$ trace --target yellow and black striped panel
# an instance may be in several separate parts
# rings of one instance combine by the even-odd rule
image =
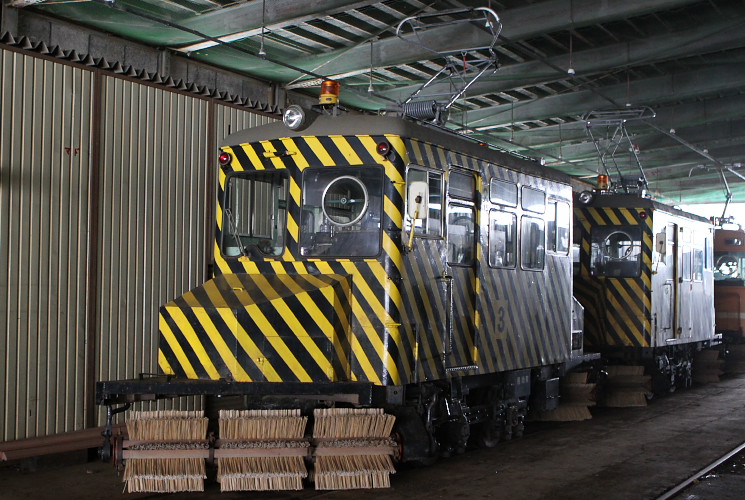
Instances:
[[[413,340],[401,326],[400,302],[401,238],[403,195],[403,173],[407,159],[402,140],[395,135],[383,136],[356,135],[346,136],[287,138],[233,146],[226,149],[235,159],[221,170],[218,196],[215,264],[217,277],[240,276],[290,277],[276,286],[290,290],[299,286],[293,281],[296,275],[307,281],[320,280],[324,276],[342,276],[349,284],[349,291],[344,298],[349,313],[346,338],[349,345],[345,363],[339,355],[338,364],[331,363],[333,380],[368,381],[379,385],[404,384],[411,381]],[[377,259],[299,259],[299,224],[303,170],[310,167],[363,166],[381,165],[386,176],[382,220],[382,253]],[[284,251],[277,258],[257,256],[233,258],[223,256],[219,248],[222,226],[222,203],[227,175],[235,171],[259,171],[281,169],[289,175],[288,230]],[[314,322],[319,310],[324,310],[324,297],[307,295],[301,302],[292,293],[282,294],[271,284],[263,286],[267,294],[280,294],[280,298],[266,306],[279,310],[282,319],[291,313],[299,317],[293,324],[280,323],[283,338],[295,338],[286,353],[295,354],[295,347],[301,354],[292,359],[293,369],[278,370],[271,361],[274,357],[283,358],[282,352],[271,350],[253,370],[251,380],[294,381],[328,381],[330,376],[318,372],[318,354],[314,357],[303,352],[305,339],[312,336],[307,329],[318,329]],[[377,143],[386,140],[392,145],[395,152],[386,159],[376,152]],[[249,325],[256,330],[242,334],[264,337],[262,324]],[[197,379],[207,376],[205,372],[187,371],[183,366],[179,371]],[[171,356],[173,371],[181,362],[177,357]],[[209,358],[214,352],[203,348]]]
[[[575,231],[581,231],[580,270],[575,282],[575,294],[585,309],[585,344],[589,347],[600,350],[607,347],[650,347],[652,343],[651,302],[652,224],[653,210],[649,208],[583,207],[575,209],[576,222]],[[621,278],[590,275],[591,242],[590,238],[593,226],[642,226],[642,260],[641,273],[638,278]]]
[[[165,373],[193,379],[223,379],[239,381],[323,381],[350,380],[350,354],[352,339],[350,333],[350,279],[346,276],[334,274],[306,275],[235,274],[219,276],[160,308],[160,344],[159,363]]]

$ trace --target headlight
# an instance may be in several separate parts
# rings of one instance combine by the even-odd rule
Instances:
[[[305,111],[298,105],[291,105],[285,109],[283,116],[283,123],[292,130],[296,130],[302,127],[305,121]]]
[[[582,191],[578,196],[578,201],[583,205],[588,205],[594,201],[595,196],[593,192],[589,191]]]

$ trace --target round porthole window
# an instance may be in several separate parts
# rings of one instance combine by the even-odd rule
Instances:
[[[635,243],[631,236],[622,231],[615,231],[606,237],[605,242],[606,251],[609,258],[614,261],[623,261],[634,255]]]
[[[342,226],[347,226],[358,222],[364,215],[368,205],[368,193],[363,183],[357,178],[350,176],[341,176],[329,183],[323,194],[323,211],[325,216],[333,223]]]

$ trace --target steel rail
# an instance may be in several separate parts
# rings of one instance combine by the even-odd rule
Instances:
[[[745,449],[745,441],[743,443],[713,462],[697,472],[660,496],[654,500],[668,500],[675,497],[695,482],[702,476],[708,473]]]

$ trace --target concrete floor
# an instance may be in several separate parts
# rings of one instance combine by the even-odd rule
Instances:
[[[652,499],[745,441],[745,376],[741,375],[654,401],[647,408],[595,409],[592,421],[570,423],[531,423],[529,431],[523,439],[501,444],[493,449],[470,450],[465,454],[441,461],[428,468],[399,470],[393,477],[391,489],[364,492],[366,498],[384,498],[388,500],[447,498],[488,498],[574,500]],[[205,493],[161,495],[137,494],[122,494],[123,484],[108,464],[92,463],[38,467],[37,472],[22,472],[16,463],[0,467],[0,498],[57,499],[146,498],[193,499],[218,498],[228,499],[248,497],[262,499],[286,498],[305,499],[320,497],[334,499],[359,499],[360,491],[318,492],[310,489],[300,492],[220,494],[217,484],[209,484]],[[745,475],[728,478],[695,499],[745,498]]]

